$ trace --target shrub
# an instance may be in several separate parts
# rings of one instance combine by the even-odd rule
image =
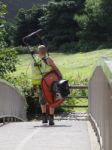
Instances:
[[[79,51],[82,52],[86,52],[96,50],[105,49],[110,48],[108,49],[112,48],[112,43],[108,42],[103,42],[93,41],[87,42],[85,41],[81,41],[76,44],[78,46],[76,46]]]
[[[8,49],[4,48],[6,49],[1,49],[0,52],[0,77],[4,77],[7,73],[14,72],[16,70],[16,66],[15,66],[17,62],[17,53],[14,49],[10,49],[6,48]]]
[[[14,47],[14,50],[17,51],[18,54],[29,54],[30,52],[28,48],[24,46],[17,46],[19,47]],[[37,50],[37,46],[33,46],[35,47],[30,47],[31,50],[36,51]]]
[[[59,47],[59,51],[70,53],[73,53],[78,52],[77,45],[77,43],[76,42],[72,42],[70,43],[66,43],[62,45]]]
[[[95,41],[88,41],[90,42],[85,41],[82,41],[78,42],[77,46],[81,52],[85,52],[90,51],[97,49],[98,46],[100,45],[99,42]]]
[[[29,52],[28,48],[27,47],[19,46],[14,48],[18,53],[19,54],[28,54]]]
[[[0,1],[0,48],[2,48],[6,46],[7,45],[5,41],[6,30],[5,29],[5,24],[6,20],[5,19],[5,15],[7,11],[7,6],[5,4],[4,5],[2,1]]]

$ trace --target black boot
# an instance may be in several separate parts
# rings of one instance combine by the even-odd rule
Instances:
[[[49,125],[51,126],[55,125],[54,120],[54,115],[50,115],[49,118]]]
[[[44,113],[42,115],[42,123],[48,123],[47,115],[48,114]]]

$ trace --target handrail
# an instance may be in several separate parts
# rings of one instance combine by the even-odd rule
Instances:
[[[16,121],[16,119],[22,121],[26,120],[26,109],[27,105],[25,97],[20,93],[18,89],[13,86],[8,82],[2,79],[0,79],[0,118],[9,118],[10,121],[10,118],[15,118]]]
[[[100,65],[102,68],[105,75],[108,80],[109,83],[112,87],[112,59],[106,58],[107,57],[102,57],[101,61],[99,62],[101,62]]]
[[[101,150],[112,150],[112,144],[110,136],[111,138],[112,136],[112,99],[111,101],[112,93],[112,60],[107,58],[102,58],[99,65],[96,68],[89,82],[89,88],[88,86],[89,92],[89,111],[90,121],[92,122],[93,128],[94,128],[100,144],[101,148]]]

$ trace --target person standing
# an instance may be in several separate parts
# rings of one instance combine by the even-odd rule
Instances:
[[[41,83],[43,75],[45,75],[50,72],[50,71],[55,70],[60,77],[61,79],[62,77],[62,75],[60,71],[54,62],[51,57],[47,56],[47,49],[44,45],[40,45],[39,47],[38,45],[38,49],[37,52],[35,56],[35,61],[36,59],[37,63],[33,62],[32,67],[32,79],[33,89],[35,93],[39,93],[39,101],[41,106],[42,116],[42,123],[48,123],[47,110],[47,104],[43,94],[43,92],[41,88]],[[51,107],[50,106],[49,115],[49,125],[51,126],[55,124],[54,121],[54,117],[55,109]]]

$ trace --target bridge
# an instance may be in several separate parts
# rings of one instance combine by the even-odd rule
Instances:
[[[112,136],[112,95],[112,61],[106,58],[103,58],[101,63],[96,67],[90,80],[88,86],[89,96],[88,100],[89,104],[88,109],[88,113],[84,113],[72,112],[63,114],[63,116],[56,117],[56,124],[54,127],[50,127],[47,125],[42,125],[40,121],[27,122],[26,115],[26,109],[27,105],[25,99],[20,92],[8,83],[2,80],[0,82],[0,140],[0,150],[58,150],[112,150],[112,144],[111,140]]]

